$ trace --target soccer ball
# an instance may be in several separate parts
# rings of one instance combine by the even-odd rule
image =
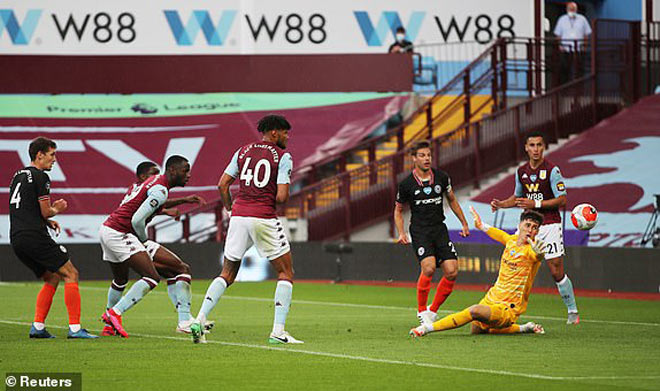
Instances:
[[[586,203],[577,205],[572,211],[571,214],[571,220],[574,226],[579,230],[589,230],[593,228],[597,223],[598,215],[597,211],[594,206]]]

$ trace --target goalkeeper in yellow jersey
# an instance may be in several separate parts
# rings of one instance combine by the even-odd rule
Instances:
[[[510,235],[503,231],[483,223],[474,208],[469,207],[474,219],[475,227],[485,232],[490,237],[506,246],[502,255],[498,279],[480,302],[459,312],[447,316],[431,324],[419,326],[410,330],[410,335],[414,337],[421,337],[431,332],[454,329],[472,322],[471,332],[475,334],[486,333],[498,334],[529,333],[544,334],[542,325],[531,322],[522,325],[516,324],[517,320],[526,310],[532,285],[539,267],[544,258],[544,243],[534,240],[543,221],[543,216],[537,212],[530,210],[524,211],[521,215],[518,235]]]

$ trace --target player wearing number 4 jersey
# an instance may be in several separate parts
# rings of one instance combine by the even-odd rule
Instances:
[[[225,247],[222,273],[209,286],[196,321],[190,326],[194,343],[205,342],[203,326],[209,313],[216,305],[228,286],[233,283],[239,270],[241,261],[246,251],[254,244],[260,255],[268,259],[277,272],[278,280],[274,300],[275,311],[273,328],[269,338],[270,343],[280,344],[303,343],[289,335],[284,329],[292,295],[293,268],[290,247],[283,228],[276,215],[275,203],[284,203],[288,198],[292,161],[290,153],[283,152],[288,143],[290,125],[284,117],[277,115],[267,115],[260,120],[257,128],[262,134],[262,141],[251,143],[238,149],[221,177],[218,185],[225,208],[232,213],[229,224]],[[233,202],[228,188],[238,178],[240,185],[236,198]]]
[[[538,238],[547,244],[546,262],[555,281],[562,299],[567,308],[568,315],[567,324],[576,324],[580,322],[572,282],[564,271],[563,257],[565,253],[564,249],[561,219],[559,208],[564,207],[567,201],[567,193],[559,167],[544,159],[544,153],[547,143],[544,135],[539,132],[531,132],[526,136],[525,149],[529,157],[529,162],[518,168],[515,178],[515,192],[508,199],[501,201],[494,198],[491,202],[492,210],[515,207],[536,210],[544,215],[544,221],[539,230]]]
[[[67,209],[67,202],[61,198],[50,204],[50,179],[44,171],[50,171],[56,160],[56,143],[44,137],[38,137],[29,144],[29,152],[32,164],[16,172],[11,182],[9,207],[10,221],[10,241],[13,249],[20,261],[33,271],[35,275],[43,280],[44,284],[37,297],[34,321],[29,334],[29,338],[55,338],[45,329],[45,320],[49,312],[55,292],[61,280],[64,280],[64,298],[69,316],[69,329],[68,338],[97,338],[80,327],[81,301],[78,284],[78,272],[70,260],[66,249],[55,242],[48,233],[47,227],[51,228],[59,234],[60,228],[59,224],[51,218]]]

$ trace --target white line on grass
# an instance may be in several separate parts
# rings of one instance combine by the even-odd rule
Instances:
[[[374,305],[320,301],[298,300],[292,300],[292,304],[320,305],[341,307],[370,309],[391,310],[417,311],[414,308],[393,306]],[[645,326],[660,327],[660,323],[635,322],[623,321],[598,320],[594,319],[581,319],[581,322],[590,323]],[[238,296],[223,295],[223,299],[241,300],[267,302],[273,302],[272,298],[265,298]],[[565,322],[566,318],[531,315],[527,314],[521,318],[549,320]],[[107,288],[93,287],[80,287],[80,289],[90,290],[107,291]],[[439,313],[453,313],[459,310],[439,310]],[[204,297],[204,294],[193,294],[193,296],[200,297]],[[151,292],[159,294],[166,294],[166,292]]]
[[[401,310],[413,312],[416,309],[408,307],[390,306],[348,303],[301,300],[292,300],[292,304],[319,305],[353,308],[384,310]],[[660,327],[660,323],[637,322],[623,321],[600,320],[594,319],[581,319],[580,321],[586,323],[612,324],[617,325],[626,325],[643,326]],[[264,298],[240,296],[222,295],[223,299],[267,302],[272,302],[272,298]],[[540,316],[525,314],[521,318],[548,320],[565,322],[566,318],[544,316]],[[107,288],[81,286],[80,290],[100,291],[107,292]],[[15,283],[11,282],[3,282],[0,286],[22,285],[27,286],[28,284]],[[439,310],[438,313],[453,313],[459,310]],[[165,292],[155,291],[150,294],[168,294]],[[193,294],[194,297],[204,297],[204,294]]]
[[[550,376],[535,374],[497,370],[462,367],[438,364],[407,361],[383,359],[326,352],[312,351],[286,347],[279,347],[212,340],[207,340],[207,343],[228,346],[242,347],[256,349],[299,353],[304,354],[318,356],[379,363],[422,367],[478,373],[484,374],[508,376],[557,381],[563,381],[610,380],[629,380],[660,379],[660,375],[620,376]],[[174,337],[170,336],[158,335],[131,333],[132,336],[147,338],[162,339],[191,342],[191,338]],[[0,320],[0,323],[12,325],[28,326],[32,323],[4,320]],[[66,326],[58,326],[48,325],[52,328],[66,329]],[[97,332],[101,330],[90,330]]]

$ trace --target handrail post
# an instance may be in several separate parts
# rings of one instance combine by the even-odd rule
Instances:
[[[502,41],[500,48],[500,62],[502,65],[501,76],[501,80],[500,84],[502,92],[502,102],[503,108],[507,108],[507,68],[506,64],[507,60],[507,46],[505,41]]]
[[[463,93],[465,96],[465,100],[463,108],[464,110],[464,117],[463,119],[464,123],[469,123],[471,118],[471,107],[470,103],[471,99],[470,90],[470,70],[466,69],[465,71],[463,87]]]
[[[597,55],[598,51],[598,19],[596,19],[592,21],[591,50],[591,67],[593,78],[591,89],[592,101],[592,124],[597,124],[599,117],[598,108],[598,80],[599,76],[598,65],[598,59]]]
[[[368,155],[369,178],[370,185],[373,185],[377,183],[377,171],[376,156],[376,148],[375,143],[369,144]]]
[[[481,169],[481,165],[480,146],[479,148],[480,140],[480,135],[479,137],[480,129],[480,122],[476,122],[467,126],[469,130],[471,126],[474,134],[474,185],[478,190],[479,186]]]
[[[551,106],[553,125],[553,129],[556,140],[559,140],[560,136],[559,117],[560,112],[559,103],[559,96],[557,93],[553,93],[551,100]]]
[[[497,48],[495,47],[491,49],[491,70],[492,74],[491,78],[491,98],[493,102],[493,108],[494,108],[493,112],[499,111],[498,98],[498,83],[497,60],[498,62],[497,55]]]
[[[432,111],[433,103],[433,98],[430,98],[427,104],[426,113],[426,119],[428,130],[428,138],[432,138],[433,136],[433,115]]]
[[[533,80],[534,76],[533,69],[533,53],[531,39],[528,39],[526,45],[527,66],[526,79],[526,85],[528,92],[528,96],[531,98],[533,95]]]
[[[520,113],[519,106],[516,106],[514,112],[514,142],[516,150],[515,154],[516,158],[516,162],[520,161],[522,158],[521,143],[521,139],[520,135],[521,131],[520,126]]]
[[[346,241],[350,240],[351,226],[351,217],[350,213],[351,201],[351,181],[350,174],[344,172],[343,176],[345,177],[341,180],[342,192],[345,203],[344,208],[344,234],[343,236]]]

